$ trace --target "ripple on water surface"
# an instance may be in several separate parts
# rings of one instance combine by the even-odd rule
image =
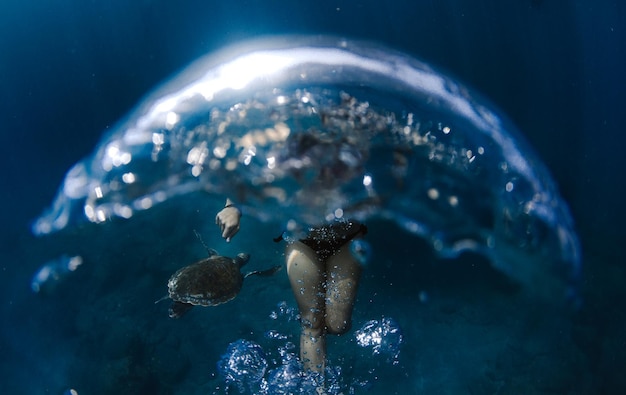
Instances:
[[[77,163],[67,174],[52,206],[33,225],[34,234],[46,234],[71,226],[84,219],[98,223],[113,217],[132,218],[137,211],[147,210],[171,198],[201,190],[214,197],[236,196],[244,207],[246,214],[296,228],[344,217],[389,219],[407,231],[427,239],[441,256],[455,256],[464,251],[476,251],[487,256],[495,267],[526,285],[535,287],[537,275],[551,279],[550,291],[564,292],[579,273],[580,251],[570,215],[546,169],[506,121],[461,86],[426,65],[395,51],[351,41],[315,38],[251,44],[242,49],[201,60],[143,101],[132,115],[103,137],[91,156]]]

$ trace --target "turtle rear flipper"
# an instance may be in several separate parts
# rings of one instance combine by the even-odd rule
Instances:
[[[171,318],[178,318],[185,314],[188,311],[193,307],[193,305],[189,303],[180,302],[178,301],[174,301],[170,306],[168,311],[170,319]]]
[[[257,275],[266,277],[274,275],[275,273],[279,271],[282,267],[281,265],[278,265],[271,268],[265,270],[259,271],[253,271],[248,273],[243,277],[246,278],[253,275]]]

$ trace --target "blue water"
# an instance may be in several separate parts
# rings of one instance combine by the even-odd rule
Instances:
[[[284,246],[270,242],[292,218],[305,225],[327,215],[354,215],[368,222],[363,275],[350,333],[329,340],[329,363],[324,385],[329,393],[621,393],[626,386],[618,367],[624,365],[623,264],[624,177],[620,176],[619,133],[624,125],[623,62],[622,6],[579,1],[565,5],[547,0],[502,5],[496,2],[423,2],[409,7],[402,2],[332,2],[267,4],[260,1],[213,5],[191,1],[175,7],[164,2],[123,3],[41,2],[31,5],[4,3],[0,28],[3,159],[2,306],[0,389],[3,393],[211,393],[308,393],[318,382],[298,371],[297,352],[299,324],[285,270],[270,278],[248,277],[240,295],[226,306],[194,309],[179,321],[167,318],[167,305],[152,303],[164,295],[168,278],[177,269],[207,255],[192,230],[199,231],[209,246],[230,257],[241,251],[251,252],[250,271],[282,263]],[[372,40],[434,65],[436,73],[471,86],[470,91],[450,89],[501,127],[482,127],[444,106],[416,105],[411,92],[399,99],[393,85],[370,79],[374,92],[332,80],[323,92],[309,86],[257,98],[257,117],[227,118],[239,113],[223,103],[251,103],[243,97],[215,98],[220,114],[173,111],[183,119],[165,118],[164,142],[135,145],[127,164],[122,147],[98,173],[98,152],[120,136],[164,95],[178,92],[194,78],[170,79],[194,60],[234,42],[264,34],[325,33]],[[338,141],[331,139],[323,156],[305,152],[314,165],[295,184],[289,145],[260,145],[253,126],[281,131],[263,115],[269,110],[295,131],[294,119],[315,129],[317,121],[300,110],[313,107],[324,110],[338,130],[346,119],[331,114],[342,109],[371,122],[395,116],[382,133],[355,136],[377,144],[349,144],[337,152],[341,168],[320,200],[300,200],[291,195],[320,175]],[[236,172],[239,194],[208,161],[194,171],[189,152],[205,140],[213,154],[224,144],[194,125],[208,121],[227,122],[226,136],[256,140],[254,155],[235,151]],[[235,195],[245,208],[242,229],[230,244],[220,239],[212,220],[225,195]],[[58,189],[78,173],[106,188],[102,198]],[[224,362],[237,351],[252,353],[252,376],[238,367],[229,375]],[[36,219],[59,219],[58,212],[69,214],[62,226],[42,228]],[[272,187],[272,199],[257,197],[259,176]],[[150,158],[160,144],[158,173],[137,158]],[[145,182],[138,191],[123,187],[131,172]],[[267,178],[268,159],[275,151],[277,172]],[[272,108],[276,94],[296,106]],[[51,215],[43,215],[57,195],[63,198]],[[342,91],[350,94],[352,107],[340,107]],[[428,144],[406,147],[408,134],[413,142],[432,137]],[[315,98],[316,106],[302,106],[302,97]],[[69,171],[80,162],[87,164],[84,173]],[[286,193],[288,204],[275,197]]]

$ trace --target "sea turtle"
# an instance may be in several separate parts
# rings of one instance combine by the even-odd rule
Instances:
[[[179,318],[195,305],[204,306],[215,306],[228,302],[235,298],[240,291],[244,279],[252,275],[269,276],[277,272],[282,266],[275,266],[269,269],[261,271],[253,271],[242,275],[240,268],[249,261],[250,255],[245,253],[240,253],[234,258],[221,256],[214,250],[207,248],[209,257],[182,268],[173,274],[168,281],[168,294],[164,299],[169,297],[173,301],[169,309],[169,317],[174,318]]]

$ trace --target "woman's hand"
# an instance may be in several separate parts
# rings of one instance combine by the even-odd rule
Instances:
[[[240,224],[241,212],[234,204],[230,199],[227,199],[225,206],[216,216],[216,223],[220,228],[222,232],[222,237],[226,239],[227,242],[230,242],[231,238],[238,232],[240,228]]]

